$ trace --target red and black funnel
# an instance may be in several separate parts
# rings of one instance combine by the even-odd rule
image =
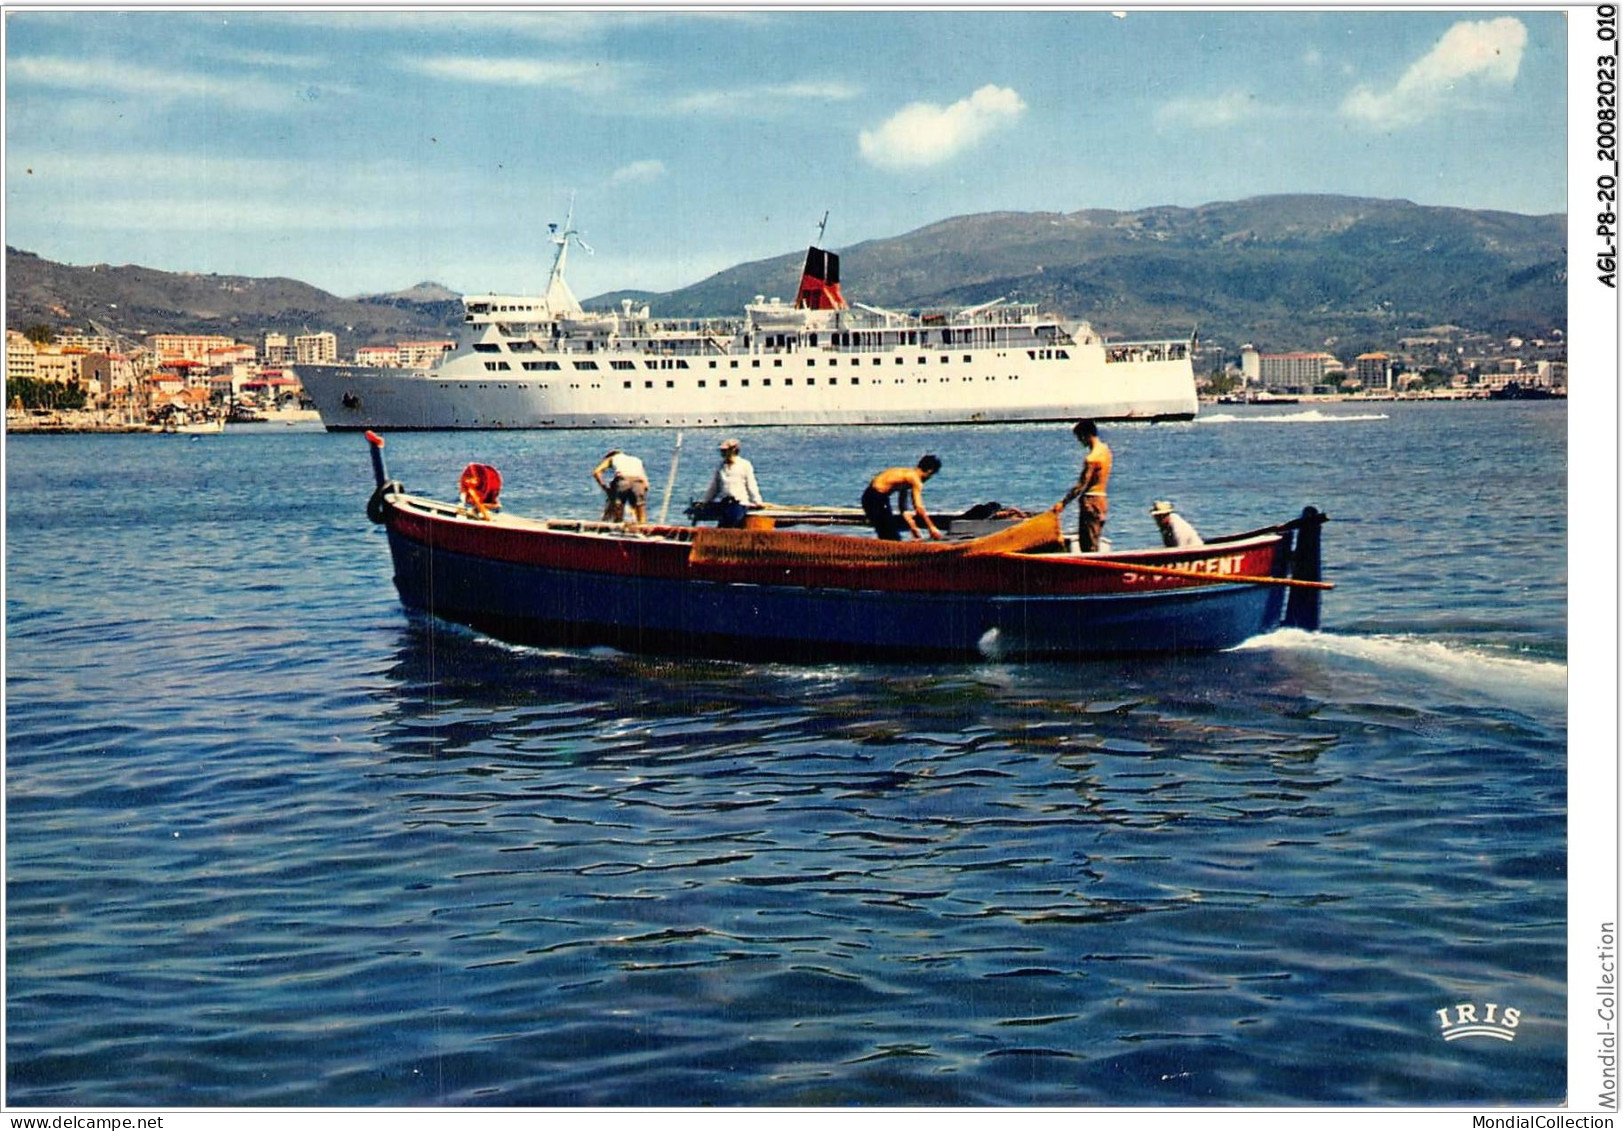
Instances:
[[[839,279],[839,258],[837,254],[812,246],[808,251],[798,293],[794,304],[796,308],[818,310],[842,310],[848,307],[841,291]]]

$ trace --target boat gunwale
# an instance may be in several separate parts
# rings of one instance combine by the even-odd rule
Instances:
[[[660,524],[633,525],[586,519],[542,519],[500,512],[483,519],[464,506],[403,492],[389,492],[383,498],[390,506],[428,521],[481,532],[489,530],[568,541],[583,540],[592,544],[622,544],[662,548],[691,547],[701,527]],[[1239,535],[1219,536],[1194,547],[1147,547],[1120,551],[991,553],[973,556],[980,561],[1016,561],[1039,564],[1043,568],[1076,568],[1094,572],[1123,563],[1175,568],[1222,556],[1246,553],[1280,543],[1290,524]],[[1164,590],[1189,587],[1209,588],[1218,584],[1254,584],[1250,582],[1224,583],[1220,573],[1204,577],[1175,578],[1188,584],[1161,586]],[[805,536],[868,545],[877,540],[871,537],[818,530]],[[933,556],[924,548],[940,543],[902,543],[921,546],[917,559],[900,558],[887,566],[913,566],[932,562]]]

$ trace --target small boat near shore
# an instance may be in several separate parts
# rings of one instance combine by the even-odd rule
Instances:
[[[848,534],[791,530],[792,512],[741,530],[658,524],[634,526],[574,519],[530,519],[501,512],[495,470],[472,464],[463,474],[463,503],[414,495],[387,475],[382,437],[368,432],[375,484],[367,515],[386,530],[402,605],[512,642],[574,646],[610,645],[628,651],[797,661],[967,658],[1080,660],[1124,655],[1218,651],[1279,627],[1318,629],[1322,592],[1319,530],[1326,517],[1310,506],[1288,522],[1206,541],[1201,546],[1083,554],[1067,551],[1058,515],[1048,510],[987,529],[984,520],[969,520],[942,542],[887,542]],[[489,494],[465,490],[470,483],[497,485]]]

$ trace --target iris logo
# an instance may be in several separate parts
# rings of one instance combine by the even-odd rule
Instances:
[[[1443,1039],[1449,1041],[1470,1038],[1489,1038],[1513,1043],[1521,1017],[1521,1010],[1514,1008],[1501,1008],[1498,1004],[1489,1002],[1479,1006],[1473,1003],[1462,1003],[1437,1010]]]

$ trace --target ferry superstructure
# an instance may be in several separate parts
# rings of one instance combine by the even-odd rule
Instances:
[[[568,249],[579,238],[569,223],[551,235],[557,250],[544,295],[465,295],[463,344],[433,367],[397,368],[342,364],[300,365],[295,370],[328,430],[648,428],[754,425],[970,423],[1075,419],[1190,420],[1198,409],[1188,340],[1107,342],[1088,325],[1041,313],[1036,305],[996,301],[961,310],[904,314],[846,300],[840,287],[838,254],[811,246],[793,303],[758,296],[739,319],[657,319],[629,300],[616,312],[584,311],[564,280]]]

